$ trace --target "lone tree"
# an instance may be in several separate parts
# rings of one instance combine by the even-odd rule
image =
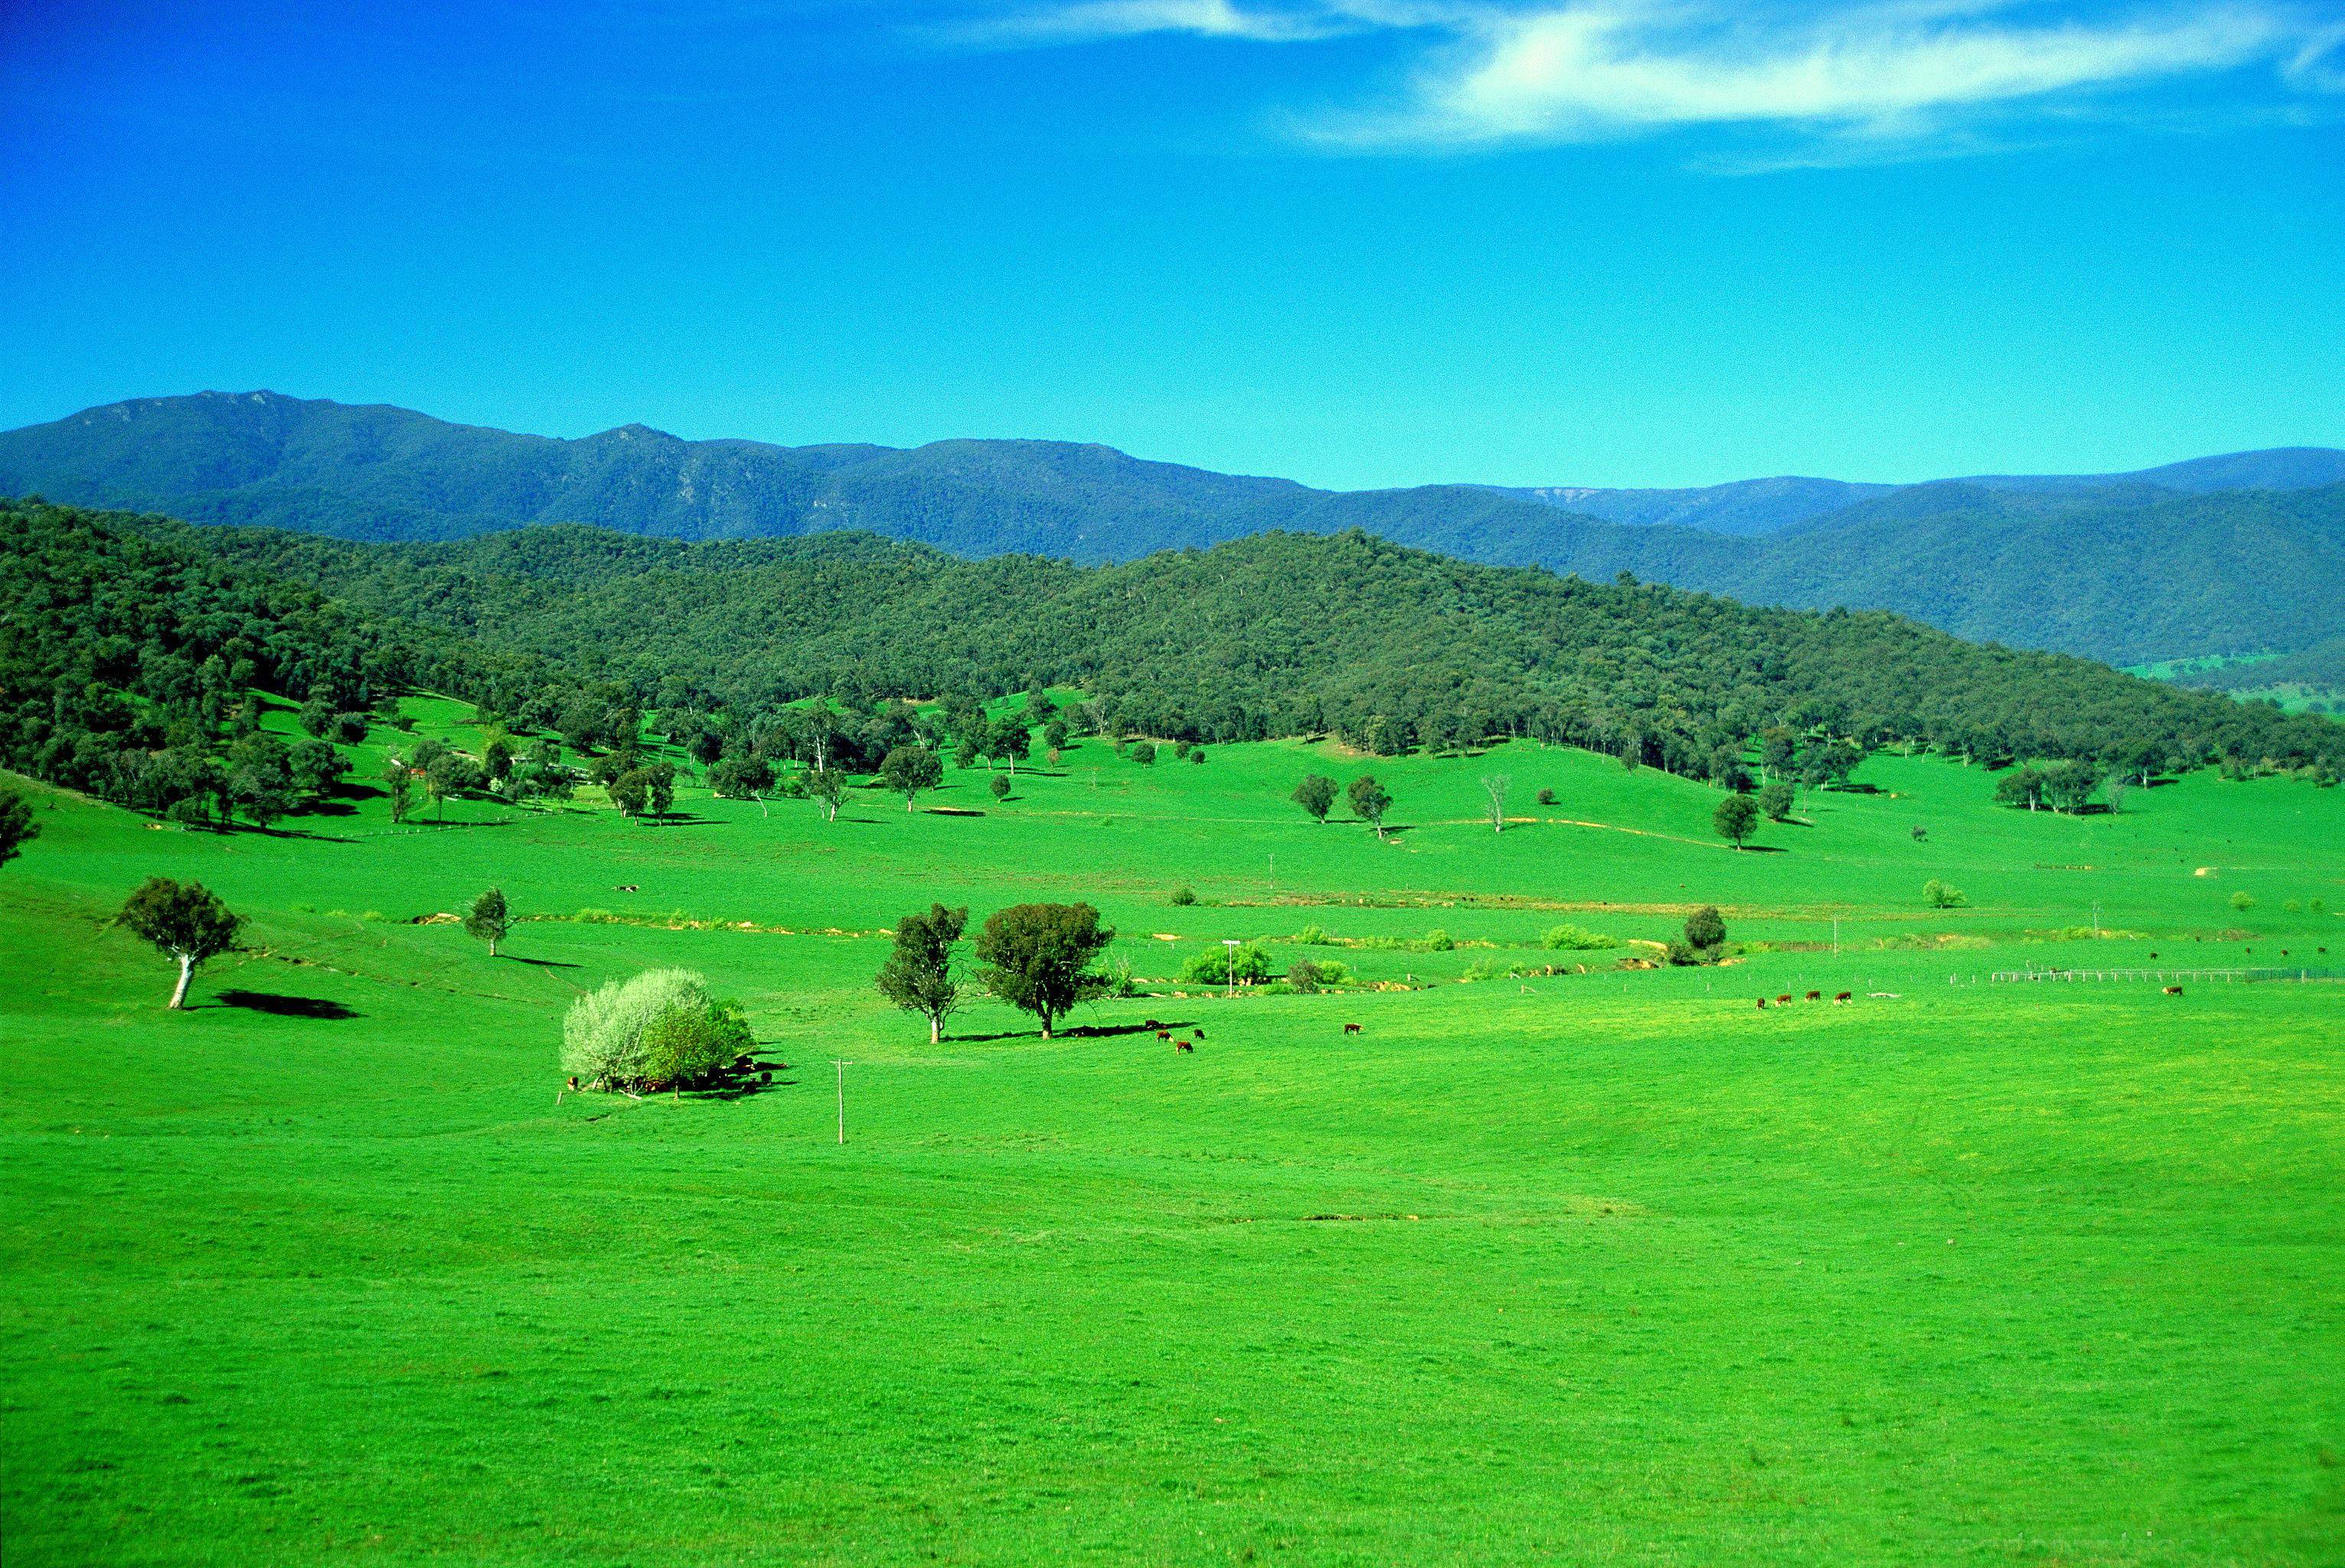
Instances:
[[[648,801],[649,785],[647,770],[633,769],[611,780],[605,789],[612,802],[624,816],[638,816],[645,810]]]
[[[1748,796],[1737,793],[1729,795],[1720,802],[1713,815],[1713,827],[1718,835],[1728,840],[1738,851],[1755,830],[1759,817],[1759,809]]]
[[[0,864],[4,864],[19,855],[23,844],[39,834],[39,826],[33,821],[30,805],[19,791],[13,789],[0,789]]]
[[[942,759],[935,750],[917,745],[900,745],[890,749],[882,763],[881,775],[888,787],[904,794],[907,812],[912,810],[918,793],[939,787],[942,778]]]
[[[1098,911],[1089,904],[1026,903],[1004,909],[989,917],[975,943],[976,955],[986,966],[979,975],[987,989],[1000,1000],[1041,1017],[1043,1039],[1051,1039],[1053,1022],[1077,1004],[1108,993],[1114,982],[1089,967],[1114,938],[1113,931],[1100,924]]]
[[[1004,715],[993,722],[989,731],[990,754],[1006,761],[1010,771],[1014,775],[1018,763],[1030,755],[1030,737],[1028,726],[1022,716]]]
[[[1313,773],[1300,782],[1291,796],[1292,800],[1300,806],[1317,822],[1324,823],[1337,796],[1337,786],[1334,779]]]
[[[181,883],[165,877],[149,878],[127,901],[117,920],[178,963],[178,976],[168,1008],[181,1010],[195,967],[231,949],[244,921],[229,912],[220,900],[198,882]]]
[[[1503,833],[1505,823],[1505,799],[1511,782],[1509,775],[1484,775],[1480,781],[1489,799],[1489,813],[1495,832]]]
[[[492,887],[477,897],[466,909],[462,922],[467,934],[486,944],[490,957],[495,958],[498,944],[509,932],[511,920],[507,901],[500,889]]]
[[[817,768],[806,776],[805,783],[807,795],[825,809],[827,820],[836,822],[843,799],[845,786],[842,774],[837,769]]]
[[[1698,952],[1713,952],[1723,946],[1726,940],[1726,928],[1720,911],[1714,905],[1705,905],[1688,917],[1683,929],[1684,941]]]
[[[878,989],[899,1009],[924,1016],[930,1023],[932,1045],[940,1042],[943,1023],[960,1004],[961,992],[954,950],[965,929],[969,911],[932,904],[929,912],[908,914],[896,922],[893,952],[875,978]]]
[[[1346,793],[1349,805],[1355,815],[1373,826],[1381,842],[1386,837],[1383,820],[1392,803],[1391,795],[1370,775],[1361,775],[1349,785]]]
[[[1794,791],[1790,784],[1779,779],[1764,786],[1759,792],[1757,799],[1760,809],[1769,818],[1777,821],[1787,821],[1793,808],[1795,799]]]
[[[995,800],[1007,800],[1011,791],[1011,784],[1008,778],[996,773],[989,779],[989,789]]]

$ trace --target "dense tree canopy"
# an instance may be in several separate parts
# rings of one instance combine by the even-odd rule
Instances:
[[[623,777],[649,710],[691,755],[872,773],[899,746],[1018,759],[1039,707],[988,719],[977,695],[1080,686],[1088,698],[1047,719],[1074,731],[1201,742],[1329,732],[1378,755],[1527,734],[1730,785],[1744,782],[1744,744],[1764,731],[1761,766],[1814,786],[1842,780],[1868,747],[1903,740],[1982,760],[2071,761],[2106,770],[2200,763],[2334,769],[2345,754],[2345,727],[2127,677],[2086,660],[1971,645],[1883,613],[1768,611],[1675,589],[1462,564],[1361,535],[1269,535],[1094,569],[1020,555],[970,561],[859,535],[692,545],[553,526],[442,545],[378,546],[13,503],[0,507],[0,589],[23,611],[0,622],[0,762],[128,803],[205,820],[269,820],[331,784],[325,759],[249,733],[249,690],[279,694],[329,730],[404,688],[445,690],[599,758],[611,783]],[[545,776],[516,760],[502,781],[471,758],[402,780],[430,795]],[[624,791],[664,811],[650,778]],[[903,697],[952,698],[931,713]]]

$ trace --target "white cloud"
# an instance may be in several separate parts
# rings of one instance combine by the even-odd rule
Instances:
[[[1166,33],[1291,44],[1383,30],[1436,35],[1407,69],[1406,88],[1385,104],[1294,119],[1296,135],[1323,145],[1366,149],[1458,147],[1616,138],[1694,126],[1755,127],[1824,148],[1822,157],[1924,155],[1977,144],[1980,126],[2028,112],[2066,116],[2152,85],[2261,65],[2269,80],[2299,93],[2345,91],[2345,24],[2292,0],[2123,0],[2046,19],[2046,5],[1993,0],[1065,0],[991,14],[973,30],[995,43],[1036,44]]]
[[[1358,143],[1475,143],[1580,140],[1690,125],[1771,125],[1893,137],[1932,130],[1969,111],[2130,87],[2173,76],[2222,71],[2294,50],[2304,36],[2273,13],[2232,5],[2096,22],[2018,25],[1980,13],[1875,6],[1765,25],[1723,20],[1715,13],[1608,1],[1492,16],[1416,79],[1407,103],[1394,111],[1338,118],[1317,128],[1324,138]]]

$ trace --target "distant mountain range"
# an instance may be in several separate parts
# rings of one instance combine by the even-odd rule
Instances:
[[[780,537],[857,528],[973,556],[1025,552],[1090,563],[1118,561],[1276,529],[1325,534],[1353,528],[1467,559],[1609,577],[1621,572],[1765,604],[1890,608],[1966,636],[2128,662],[2312,647],[2345,630],[2345,451],[2301,448],[2215,456],[2121,475],[1983,477],[1900,486],[1781,477],[1680,491],[1445,485],[1351,493],[1143,461],[1103,446],[1038,441],[945,441],[909,450],[868,445],[787,447],[748,441],[687,441],[637,424],[570,441],[448,423],[403,408],[348,405],[262,392],[132,400],[0,435],[0,493],[168,514],[197,522],[268,525],[370,541],[449,539],[535,524],[572,522],[685,540]]]
[[[1765,535],[1908,486],[1782,475],[1686,489],[1511,488],[1505,493],[1614,522],[1640,524],[1665,524],[1738,535]],[[2345,452],[2323,448],[2285,448],[2194,459],[2146,470],[2099,475],[1989,475],[1939,482],[2015,494],[2073,497],[2088,494],[2150,500],[2167,494],[2203,494],[2246,489],[2304,490],[2345,482]]]

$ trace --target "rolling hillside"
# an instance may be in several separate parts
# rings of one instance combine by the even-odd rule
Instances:
[[[2345,581],[2345,454],[2313,448],[2227,455],[2124,475],[1985,478],[1895,488],[1805,479],[1759,480],[1695,491],[1508,490],[1467,484],[1344,493],[1141,460],[1102,446],[1034,441],[948,441],[909,450],[865,445],[785,447],[747,441],[688,442],[637,424],[569,441],[448,423],[401,408],[360,407],[257,392],[137,400],[0,434],[0,491],[84,504],[159,510],[202,523],[265,525],[375,542],[450,540],[529,524],[578,522],[626,533],[691,541],[789,537],[854,528],[974,557],[1017,552],[1101,565],[1264,532],[1335,533],[1353,528],[1477,563],[1541,565],[1601,581],[1620,573],[1771,605],[1891,609],[1966,636],[2123,662],[2303,649],[2337,635]]]

